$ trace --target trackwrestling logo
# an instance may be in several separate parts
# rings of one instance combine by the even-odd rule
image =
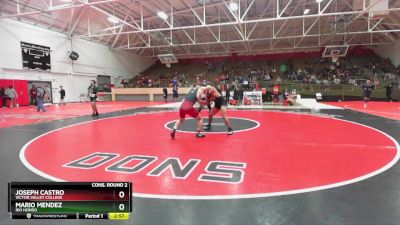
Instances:
[[[105,171],[109,172],[131,174],[141,173],[145,169],[151,168],[149,169],[151,170],[144,175],[156,177],[162,176],[165,172],[169,171],[174,179],[186,179],[191,175],[194,170],[199,169],[198,166],[201,161],[200,159],[189,159],[184,166],[182,160],[174,157],[169,157],[163,160],[159,160],[157,156],[137,155],[130,155],[120,159],[108,166],[103,165],[119,157],[119,154],[115,153],[104,153],[96,152],[68,163],[62,166],[77,169],[94,169],[103,166]],[[242,183],[244,178],[245,173],[246,163],[242,162],[218,161],[209,161],[201,174],[197,178],[198,181],[228,183],[235,184]],[[134,164],[131,166],[125,166],[128,164]]]

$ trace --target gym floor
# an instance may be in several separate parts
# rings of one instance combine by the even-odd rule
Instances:
[[[177,110],[158,103],[158,107],[144,103],[130,104],[106,110],[107,105],[121,103],[105,103],[100,118],[95,119],[84,112],[70,113],[78,108],[91,108],[87,103],[69,105],[69,116],[56,117],[48,120],[23,122],[16,120],[9,122],[10,112],[6,108],[0,111],[0,117],[7,126],[0,127],[1,171],[0,177],[4,182],[15,181],[131,181],[133,185],[133,209],[130,220],[117,222],[120,224],[326,224],[399,224],[400,219],[399,170],[399,143],[400,138],[399,103],[368,103],[369,111],[362,111],[362,101],[345,105],[331,104],[343,108],[280,108],[236,109],[227,111],[236,134],[230,136],[226,135],[226,128],[221,118],[216,118],[212,129],[201,140],[194,137],[196,121],[188,119],[177,134],[174,140],[170,138],[169,133],[173,122],[178,116]],[[1,211],[0,224],[55,224],[52,220],[32,221],[11,220],[7,211],[7,185],[0,186],[2,194],[0,203]],[[75,220],[71,221],[57,221],[57,224],[111,224],[116,222]],[[171,167],[160,167],[168,161],[176,163],[178,170],[173,171]],[[28,108],[17,109],[21,115],[30,112]],[[219,163],[219,174],[212,166],[214,162]],[[81,166],[96,165],[88,169]]]

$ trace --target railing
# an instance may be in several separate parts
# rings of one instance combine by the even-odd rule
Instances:
[[[323,97],[345,101],[346,100],[361,100],[363,95],[362,86],[358,85],[338,84],[315,84],[293,83],[283,83],[261,82],[261,87],[266,87],[267,91],[271,92],[274,84],[279,84],[280,91],[287,89],[296,90],[298,94],[305,96],[310,96],[315,97],[315,93],[321,93]],[[371,98],[376,99],[386,99],[386,90],[384,85],[379,85],[372,91]],[[400,89],[397,87],[392,87],[392,99],[396,100],[400,100]]]
[[[119,95],[146,96],[145,100],[154,101],[156,95],[162,95],[163,93],[163,88],[112,88],[112,101],[118,100],[117,99],[117,95]],[[190,90],[190,88],[179,88],[177,92],[181,95],[186,95]],[[169,96],[170,95],[172,95],[172,88],[167,88]]]
[[[279,83],[275,82],[264,82],[260,82],[260,87],[267,88],[267,92],[271,93],[274,84],[279,84],[280,93],[285,89],[296,90],[297,93],[305,97],[315,97],[316,93],[321,93],[324,100],[339,100],[343,101],[348,100],[362,100],[363,93],[361,85],[336,84],[315,84],[293,83],[289,83],[283,82]],[[161,88],[112,88],[112,98],[113,102],[117,99],[117,95],[124,95],[128,97],[128,95],[137,96],[146,96],[145,100],[152,101],[157,100],[163,93]],[[376,99],[382,100],[386,99],[386,90],[384,85],[379,85],[372,91],[371,98]],[[400,99],[400,89],[397,87],[393,87],[392,92],[392,99],[399,101]],[[188,93],[190,89],[181,87],[179,90],[179,95],[184,95]],[[170,96],[172,93],[172,88],[167,88]]]

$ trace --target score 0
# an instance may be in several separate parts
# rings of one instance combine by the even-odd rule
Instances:
[[[125,196],[125,192],[124,191],[120,191],[118,195],[119,197],[119,198],[123,199]]]
[[[118,194],[118,198],[121,200],[125,200],[123,199],[127,196],[126,195],[125,191],[119,191]],[[118,206],[118,208],[120,211],[124,211],[125,209],[125,205],[124,203],[120,203]]]

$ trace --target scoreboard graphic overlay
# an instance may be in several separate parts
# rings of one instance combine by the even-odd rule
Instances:
[[[21,42],[22,60],[24,69],[39,69],[49,71],[51,70],[50,51],[51,53],[50,47],[43,46],[24,42]]]
[[[128,219],[131,211],[132,195],[132,183],[128,182],[9,182],[8,186],[9,204],[8,209],[13,219],[108,219],[115,220]]]

